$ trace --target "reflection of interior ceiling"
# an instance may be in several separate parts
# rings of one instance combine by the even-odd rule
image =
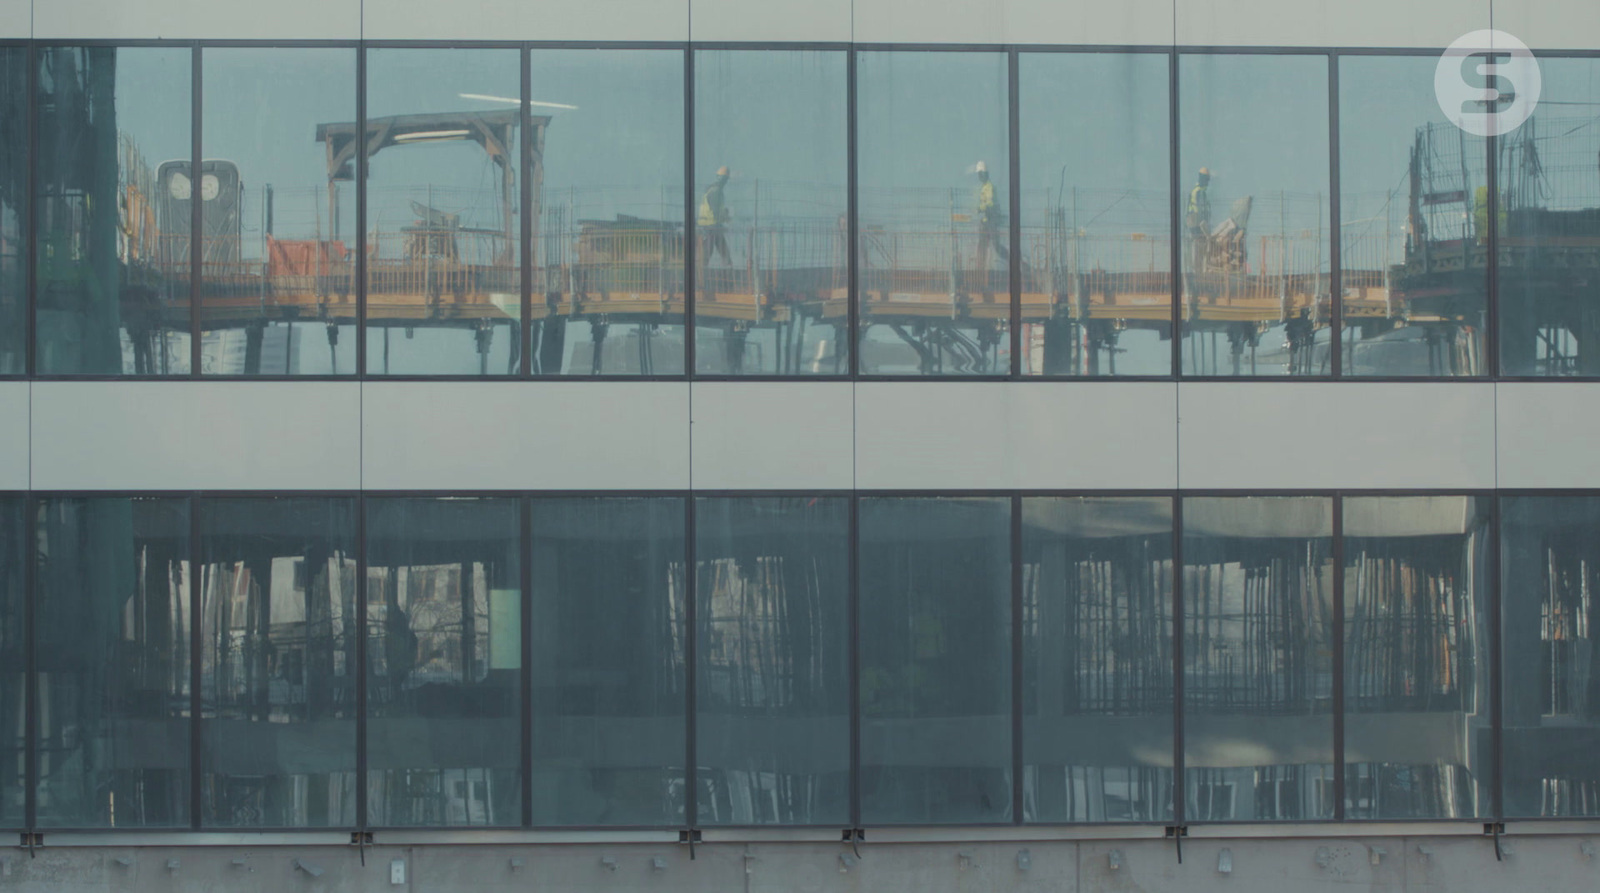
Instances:
[[[1172,530],[1171,500],[1165,497],[1145,498],[1028,498],[1023,500],[1023,523],[1028,529],[1075,538],[1107,538],[1116,537],[1170,535]]]

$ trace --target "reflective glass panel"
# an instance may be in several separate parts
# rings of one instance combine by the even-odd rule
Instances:
[[[1173,721],[1172,577],[1172,502],[1161,498],[1024,498],[1023,503],[1023,727],[1024,817],[1029,821],[1060,823],[1170,820],[1172,807]]]
[[[532,51],[533,168],[529,173],[534,192],[533,370],[542,375],[681,374],[684,370],[684,56],[681,50],[537,49]]]
[[[1197,497],[1183,501],[1184,693],[1185,811],[1190,821],[1311,821],[1332,819],[1334,812],[1332,498],[1322,497]]]
[[[368,824],[379,826],[515,826],[520,824],[521,658],[519,507],[517,500],[500,498],[368,498],[366,505],[366,608]]]
[[[186,172],[192,160],[191,123],[192,50],[185,47],[39,47],[37,99],[38,145],[35,213],[37,266],[36,369],[43,374],[188,374],[190,366],[189,299],[191,185]]]
[[[1328,59],[1321,55],[1253,55],[1249,54],[1184,54],[1179,57],[1180,232],[1183,239],[1183,336],[1181,372],[1186,375],[1331,375],[1327,353],[1330,301]]]
[[[682,825],[686,822],[687,602],[685,508],[682,498],[533,498],[531,625],[532,633],[533,820],[535,825]]]
[[[696,500],[697,604],[697,764],[700,775],[699,820],[702,824],[838,824],[849,820],[849,506],[848,499],[794,496],[765,498],[701,498]]]
[[[720,374],[812,375],[848,373],[847,120],[846,54],[841,51],[709,50],[695,52],[696,252],[696,371]]]
[[[1346,816],[1353,819],[1475,818],[1489,812],[1491,757],[1487,644],[1489,500],[1462,496],[1345,498],[1344,502],[1345,618],[1345,700]]]
[[[520,60],[515,49],[385,49],[367,50],[367,283],[366,304],[367,372],[374,374],[504,375],[518,373],[521,353],[520,194],[516,173],[520,156]],[[353,177],[357,144],[354,121],[317,122],[316,132],[333,179]]]
[[[199,190],[203,211],[201,284],[202,372],[209,374],[245,375],[346,374],[356,372],[355,191],[353,159],[333,149],[352,150],[354,141],[338,142],[338,128],[355,120],[355,49],[230,47],[203,49],[202,167]],[[324,125],[334,128],[331,145]]]
[[[1167,375],[1171,372],[1171,258],[1169,66],[1167,54],[1020,53],[1019,76],[1022,254],[1023,373],[1074,376]]]
[[[857,102],[860,325],[860,370],[871,375],[1004,375],[1009,373],[1010,260],[1008,80],[1006,55],[992,52],[882,52],[860,52],[857,67]]]
[[[1002,498],[865,497],[859,502],[860,776],[862,821],[871,824],[971,823],[1009,822],[1012,817],[1010,554],[1010,500]]]
[[[190,614],[189,521],[187,500],[156,498],[48,498],[38,503],[35,621],[38,712],[38,824],[46,828],[124,828],[189,826],[190,742]]]
[[[1500,194],[1497,296],[1501,374],[1523,376],[1600,376],[1600,281],[1595,270],[1600,264],[1600,131],[1594,123],[1600,112],[1600,58],[1540,58],[1542,88],[1533,117],[1498,140],[1498,187]]]
[[[1506,817],[1572,817],[1600,815],[1600,653],[1595,644],[1600,584],[1600,500],[1593,497],[1529,497],[1504,497],[1501,502],[1503,695],[1504,803]]]
[[[28,212],[28,66],[29,50],[24,46],[0,48],[0,374],[21,374],[25,372],[27,325],[27,280],[26,276]]]
[[[8,731],[0,739],[0,822],[9,827],[20,827],[24,821],[24,758],[26,743],[24,719],[27,660],[24,609],[26,595],[24,574],[28,543],[23,500],[19,498],[0,499],[0,727]]]
[[[1487,215],[1486,154],[1484,142],[1450,123],[1441,111],[1433,83],[1438,56],[1343,56],[1339,59],[1342,325],[1340,343],[1343,376],[1466,376],[1482,374],[1487,301]]]
[[[355,825],[356,747],[355,501],[351,498],[221,498],[200,500],[202,669],[201,696],[202,825],[209,827],[318,827]]]

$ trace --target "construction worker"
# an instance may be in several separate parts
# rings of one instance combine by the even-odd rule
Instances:
[[[725,225],[732,215],[725,202],[724,189],[730,177],[729,168],[725,165],[718,168],[715,181],[705,192],[699,207],[697,218],[702,266],[708,266],[713,255],[720,252],[724,263],[732,264],[725,232]]]
[[[979,230],[977,269],[980,275],[987,275],[989,251],[992,243],[996,248],[997,252],[1007,264],[1010,259],[1009,247],[1002,241],[1001,228],[1005,221],[997,204],[995,187],[990,179],[985,161],[979,160],[974,167],[979,182],[977,194],[977,215]]]
[[[1195,271],[1203,270],[1209,252],[1210,224],[1211,211],[1208,190],[1211,176],[1208,168],[1202,167],[1198,172],[1197,181],[1189,194],[1186,210],[1185,220],[1191,247],[1190,258],[1190,270]]]

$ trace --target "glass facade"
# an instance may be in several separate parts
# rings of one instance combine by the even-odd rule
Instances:
[[[848,824],[850,785],[849,594],[850,508],[848,498],[793,496],[767,498],[709,497],[696,499],[697,768],[702,774],[698,815],[701,824]]]
[[[543,826],[684,825],[690,800],[686,768],[688,689],[688,595],[685,504],[682,498],[538,498],[532,501],[531,689],[533,823]]]
[[[1333,500],[1326,497],[1192,497],[1183,500],[1183,608],[1185,811],[1189,821],[1314,821],[1334,818],[1333,647]]]
[[[1600,815],[1600,686],[1595,647],[1596,574],[1600,572],[1600,497],[1524,496],[1501,501],[1501,611],[1503,732],[1504,812],[1507,817],[1584,817]]]
[[[634,828],[1574,819],[1599,815],[1588,618],[1600,495],[1506,492],[1499,495],[874,494],[358,495],[7,495],[0,498],[0,670],[0,716],[15,732],[0,764],[0,825],[44,829]]]
[[[27,265],[29,215],[29,148],[27,124],[29,113],[29,49],[21,46],[0,47],[0,375],[18,375],[27,373],[28,316],[29,296]]]
[[[252,498],[205,500],[199,503],[201,678],[201,825],[207,827],[346,827],[356,825],[356,683],[359,665],[355,597],[357,586],[356,504],[354,498]]]
[[[1542,93],[1532,119],[1496,141],[1498,264],[1498,314],[1501,373],[1506,376],[1600,376],[1600,313],[1596,306],[1595,258],[1600,234],[1600,142],[1593,125],[1596,108],[1600,108],[1600,58],[1541,58]]]
[[[36,561],[34,602],[37,717],[35,738],[37,826],[47,828],[154,828],[190,826],[191,635],[191,578],[189,502],[175,498],[65,497],[38,500],[34,528]]]
[[[1331,309],[1330,295],[1328,57],[1324,55],[1179,54],[1178,67],[1180,126],[1178,132],[1184,323],[1182,370],[1190,375],[1328,375],[1327,350]]]
[[[1487,322],[1488,191],[1486,142],[1459,129],[1444,118],[1432,83],[1438,57],[1430,56],[1349,56],[1338,60],[1340,105],[1341,368],[1344,376],[1447,377],[1482,375],[1486,368],[1484,333]]]
[[[879,52],[857,53],[857,97],[859,321],[860,371],[870,375],[1006,375],[1010,366],[1010,268],[1011,264],[1008,66],[1006,54],[983,52]]]
[[[878,824],[1007,823],[1012,818],[1010,524],[1009,500],[998,498],[866,498],[859,503],[860,740],[861,821]]]
[[[533,189],[537,221],[530,237],[537,261],[534,284],[535,371],[542,375],[673,375],[685,372],[684,320],[685,316],[684,53],[678,50],[537,50],[532,51],[530,109],[535,134],[532,168],[524,174]],[[721,259],[728,261],[727,247],[719,242]]]
[[[380,826],[516,826],[521,821],[521,573],[520,515],[517,500],[505,498],[414,498],[370,499],[366,512],[365,648],[367,735],[367,823]]]
[[[517,372],[521,345],[521,278],[518,174],[521,132],[519,55],[510,49],[373,49],[366,52],[367,113],[364,136],[357,138],[356,121],[319,123],[317,135],[326,148],[331,178],[343,174],[346,162],[358,171],[357,152],[366,156],[366,371],[376,374],[508,375]]]
[[[355,118],[356,52],[352,49],[222,47],[202,50],[201,266],[200,289],[201,372],[208,375],[335,375],[355,373],[357,304],[355,194],[351,139]]]
[[[1600,100],[1600,61],[1581,55],[1541,54],[1546,92],[1533,118],[1491,144],[1451,125],[1437,104],[1434,54],[1321,50],[1267,51],[684,46],[248,46],[187,44],[0,47],[0,82],[14,85],[0,111],[0,376],[632,377],[1411,378],[1600,376],[1588,301],[1600,192],[1584,110]]]
[[[1345,809],[1349,818],[1376,819],[1470,818],[1491,813],[1492,762],[1488,619],[1489,502],[1466,496],[1387,496],[1344,499]]]
[[[1173,508],[1171,497],[1083,498],[1023,497],[1022,504],[1022,735],[1025,821],[1048,822],[1158,822],[1171,820],[1174,741],[1173,686]]]
[[[192,159],[191,92],[194,51],[186,47],[51,46],[36,52],[36,131],[34,223],[35,285],[35,369],[39,374],[174,375],[190,372],[191,179],[185,159]]]
[[[696,372],[719,374],[837,375],[849,372],[849,289],[847,53],[840,51],[703,50],[694,52],[696,185]]]
[[[1172,366],[1171,128],[1168,115],[1170,59],[1166,53],[1028,53],[1019,54],[1019,124],[1022,248],[1022,373],[1032,375],[1102,377],[1125,375],[1170,375]]]

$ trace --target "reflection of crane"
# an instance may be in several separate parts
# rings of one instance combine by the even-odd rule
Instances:
[[[389,148],[455,141],[469,141],[479,144],[499,171],[502,249],[496,263],[508,263],[515,249],[516,233],[513,216],[516,160],[512,151],[520,124],[520,113],[516,110],[417,114],[370,118],[366,123],[364,152],[368,159]],[[318,124],[315,138],[326,145],[330,221],[338,221],[336,182],[354,179],[354,162],[357,146],[355,122]],[[545,128],[550,120],[548,116],[534,116],[532,120],[534,133],[532,177],[535,207],[543,172],[542,157]]]

